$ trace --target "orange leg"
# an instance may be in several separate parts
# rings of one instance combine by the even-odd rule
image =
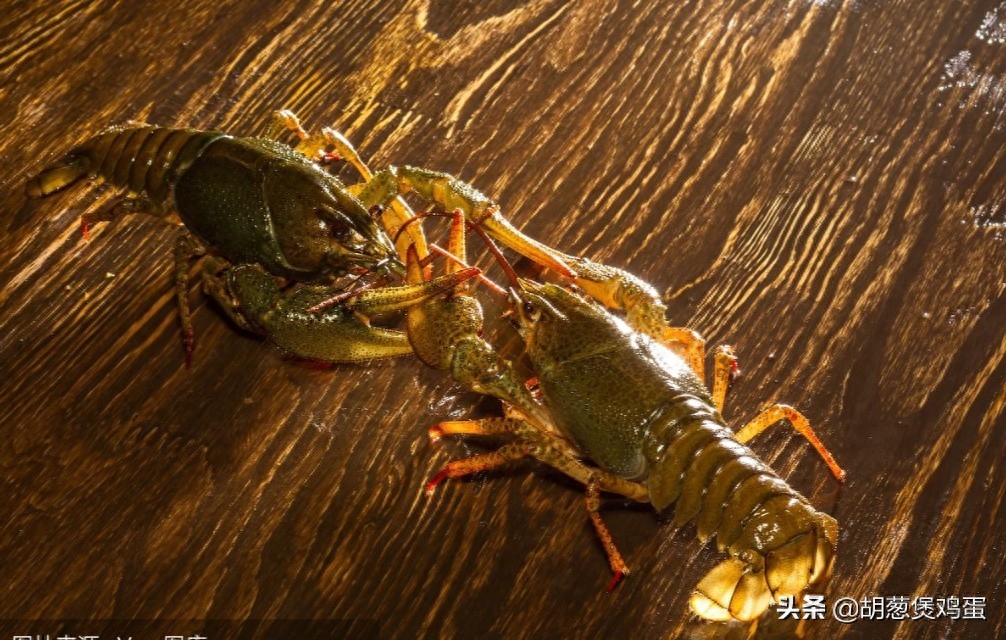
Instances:
[[[623,576],[628,574],[629,570],[615,544],[609,530],[602,520],[599,512],[600,502],[600,482],[596,477],[592,477],[587,483],[585,501],[588,514],[606,553],[612,573],[612,577],[606,588],[606,592],[611,592],[617,585]]]
[[[83,237],[88,241],[90,227],[99,222],[109,222],[118,217],[138,213],[143,213],[157,217],[163,217],[170,212],[145,197],[134,196],[122,198],[97,211],[83,213],[80,218]]]
[[[705,340],[694,330],[678,327],[663,327],[663,344],[682,356],[701,380],[705,380],[704,368],[705,350]]]
[[[182,233],[176,240],[174,251],[176,296],[181,326],[183,344],[185,352],[185,368],[189,368],[191,364],[192,354],[194,350],[194,337],[189,300],[189,264],[193,259],[205,255],[206,249],[188,233]]]
[[[585,465],[578,458],[574,450],[560,437],[540,430],[525,421],[515,418],[488,418],[490,419],[442,422],[430,430],[431,438],[438,439],[444,435],[489,435],[510,434],[520,439],[515,443],[506,445],[494,452],[475,456],[450,463],[427,483],[425,490],[429,493],[446,478],[457,477],[496,467],[515,459],[530,455],[586,485],[585,501],[588,514],[607,556],[613,575],[606,588],[611,591],[629,570],[599,512],[601,491],[617,493],[642,502],[649,501],[645,486],[615,475],[605,470]]]
[[[525,443],[513,443],[502,447],[495,451],[450,462],[425,485],[426,494],[432,494],[436,487],[445,479],[462,477],[498,467],[508,462],[519,459],[533,454],[533,447]]]
[[[430,437],[435,441],[446,435],[513,435],[522,443],[529,445],[532,449],[528,454],[585,485],[596,482],[599,490],[618,494],[640,502],[649,502],[649,493],[644,485],[621,477],[603,469],[586,465],[580,461],[578,452],[562,437],[552,432],[544,431],[533,424],[517,417],[505,417],[443,422],[430,429]]]
[[[837,463],[831,454],[816,435],[805,416],[793,407],[781,404],[777,404],[765,410],[736,432],[736,439],[742,443],[746,443],[768,427],[782,420],[788,420],[794,429],[805,437],[817,451],[827,465],[838,482],[844,482],[846,473]]]
[[[432,441],[437,441],[448,435],[476,435],[480,436],[514,434],[520,421],[510,418],[497,417],[478,420],[444,421],[429,429],[429,436]]]
[[[716,350],[714,357],[713,394],[714,406],[722,414],[727,392],[738,372],[737,359],[731,347],[722,344]]]

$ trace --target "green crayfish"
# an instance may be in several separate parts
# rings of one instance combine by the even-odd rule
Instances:
[[[343,291],[344,284],[337,279],[349,273],[369,273],[386,280],[405,271],[387,231],[371,213],[394,201],[394,193],[371,189],[363,200],[305,154],[269,138],[238,138],[219,132],[144,126],[116,126],[88,140],[28,181],[25,192],[32,197],[49,196],[83,179],[107,181],[132,193],[110,210],[83,216],[85,234],[90,223],[109,220],[119,213],[142,212],[160,216],[176,212],[189,233],[179,236],[175,250],[177,295],[187,362],[194,344],[188,301],[188,261],[210,251],[214,259],[205,262],[202,271],[203,287],[239,326],[267,336],[294,356],[333,362],[363,361],[412,353],[403,332],[371,326],[363,314],[396,310],[446,290],[478,272],[470,269],[448,279],[412,287],[385,287],[343,296],[342,302],[316,315],[311,309]],[[278,116],[280,124],[291,127],[292,113]],[[294,286],[283,292],[273,278],[283,279]],[[422,237],[413,231],[410,237],[426,252]]]

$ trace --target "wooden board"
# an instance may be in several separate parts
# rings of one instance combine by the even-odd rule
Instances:
[[[738,351],[743,373],[729,399],[726,418],[739,425],[767,402],[788,401],[807,414],[850,476],[841,493],[804,440],[779,427],[754,445],[774,467],[841,524],[839,556],[827,591],[828,617],[803,625],[808,638],[988,638],[1006,633],[1004,578],[1006,392],[1006,3],[831,1],[660,3],[597,1],[337,3],[181,0],[174,3],[11,2],[0,20],[0,365],[0,619],[314,619],[347,621],[346,634],[367,634],[377,623],[382,637],[744,637],[745,628],[700,623],[687,613],[687,595],[719,555],[645,510],[612,499],[604,515],[633,572],[614,593],[603,593],[609,570],[583,510],[581,487],[532,462],[423,495],[422,485],[445,462],[479,448],[461,443],[429,444],[425,429],[444,417],[469,415],[479,399],[413,359],[316,371],[285,359],[274,347],[234,329],[202,298],[194,312],[198,346],[191,369],[183,367],[171,278],[174,226],[139,215],[96,226],[84,242],[77,219],[110,201],[85,187],[44,201],[27,201],[22,185],[42,166],[109,124],[134,120],[260,136],[273,109],[291,107],[311,128],[332,124],[347,134],[374,165],[413,164],[455,173],[494,197],[519,227],[552,246],[630,269],[665,292],[670,318]],[[985,597],[984,620],[859,620],[844,625],[830,614],[835,601],[893,597]],[[792,621],[766,621],[757,631],[763,637],[796,634]],[[48,633],[51,623],[19,623],[20,633]]]

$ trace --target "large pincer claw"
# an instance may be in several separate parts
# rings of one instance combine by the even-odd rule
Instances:
[[[325,362],[358,362],[412,354],[412,348],[405,333],[370,325],[369,316],[406,309],[450,290],[481,272],[476,268],[463,269],[423,283],[361,290],[347,297],[340,303],[315,313],[312,309],[331,298],[333,291],[326,287],[297,286],[289,291],[282,291],[275,278],[256,265],[237,265],[226,270],[219,276],[204,276],[204,286],[239,326],[266,336],[285,351],[299,358]]]

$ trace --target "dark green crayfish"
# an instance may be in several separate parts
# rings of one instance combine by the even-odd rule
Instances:
[[[362,318],[363,311],[382,312],[412,304],[476,274],[475,270],[415,287],[386,287],[347,297],[338,307],[315,315],[309,308],[343,290],[337,279],[347,274],[370,273],[386,280],[405,271],[389,235],[369,210],[388,203],[395,196],[383,191],[375,195],[382,202],[365,203],[304,153],[269,138],[238,138],[220,132],[150,126],[118,126],[89,139],[27,182],[26,192],[29,197],[46,197],[86,178],[108,182],[132,194],[108,210],[83,216],[84,233],[91,222],[106,221],[121,213],[140,212],[163,216],[175,211],[190,234],[180,235],[175,250],[177,296],[187,360],[193,345],[188,299],[188,267],[190,259],[210,252],[216,258],[202,269],[203,286],[239,326],[267,336],[294,356],[332,361],[359,361],[412,353],[406,336],[402,332],[372,327]],[[272,281],[278,277],[295,286],[284,292]],[[237,291],[247,292],[248,300],[237,296]]]

